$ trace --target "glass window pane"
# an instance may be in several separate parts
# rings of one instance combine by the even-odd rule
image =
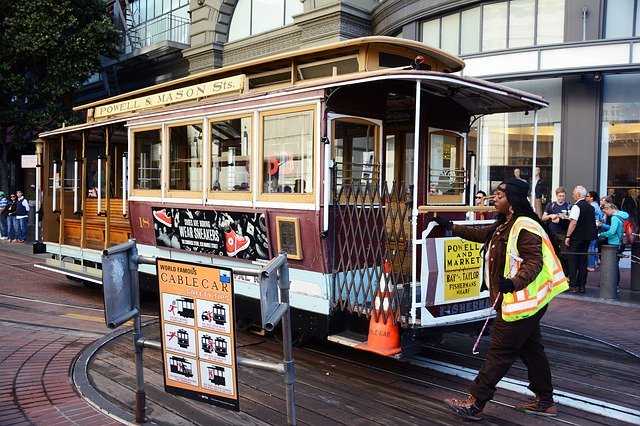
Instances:
[[[376,186],[379,179],[379,159],[376,150],[376,139],[379,134],[379,127],[374,124],[337,120],[334,125],[334,142],[336,162],[340,163],[337,167],[341,170],[337,172],[338,180],[338,188],[342,186],[355,188],[359,186],[363,189],[371,185]],[[394,179],[400,175],[396,169],[387,179]],[[387,158],[388,162],[395,162],[395,158]]]
[[[251,0],[239,0],[236,6],[235,6],[229,29],[229,41],[235,41],[247,37],[251,35]]]
[[[530,46],[534,45],[534,32],[535,4],[534,0],[514,0],[510,2],[509,17],[509,47],[514,48],[512,47]]]
[[[151,20],[155,15],[155,0],[146,0],[146,17],[145,21],[147,20]]]
[[[533,151],[533,128],[534,114],[512,113],[510,114],[496,114],[483,117],[478,134],[482,135],[482,146],[478,156],[478,188],[488,193],[493,192],[504,177],[512,175],[515,168],[519,168],[522,177],[531,180]],[[553,189],[561,184],[559,180],[560,156],[559,138],[561,131],[562,79],[552,79],[533,80],[504,83],[509,86],[521,90],[539,94],[549,101],[549,107],[538,111],[538,132],[536,166],[540,168],[540,178],[544,183],[543,194],[546,201],[553,200]]]
[[[459,14],[451,14],[453,15],[446,16],[442,18],[442,36],[441,49],[453,54],[456,55],[458,54],[459,44]]]
[[[263,116],[263,146],[262,171],[263,193],[288,193],[301,194],[313,192],[313,149],[314,131],[313,127],[314,115],[313,111],[301,111],[292,113]]]
[[[189,13],[189,8],[190,7],[187,6],[176,9],[172,12],[173,17],[174,16],[180,18],[187,22],[190,22]],[[178,23],[173,24],[174,26],[178,26],[180,25],[179,21]]]
[[[251,27],[251,33],[254,34],[260,33],[284,25],[284,2],[281,0],[253,0],[252,20]]]
[[[201,125],[185,125],[170,128],[169,133],[170,180],[169,185],[169,190],[196,191],[202,191],[202,129]]]
[[[634,36],[636,36],[640,35],[640,5],[638,5],[637,9],[636,7],[635,25],[635,29]]]
[[[502,49],[506,48],[507,28],[507,2],[502,3],[492,4],[483,6],[483,24],[482,47],[482,51],[488,51]]]
[[[161,161],[162,153],[161,132],[160,128],[152,130],[140,131],[134,133],[134,169],[133,184],[135,189],[161,189],[161,184],[160,176],[161,170]]]
[[[303,3],[298,0],[286,0],[286,6],[285,25],[292,24],[293,20],[292,16],[299,14],[303,12]]]
[[[211,126],[211,147],[212,165],[210,189],[214,191],[242,191],[247,192],[251,191],[250,182],[250,173],[251,169],[250,162],[252,133],[251,117],[245,117],[213,122]]]
[[[440,19],[435,20],[427,21],[422,24],[422,35],[423,43],[433,47],[440,48]]]
[[[434,132],[429,135],[430,144],[429,155],[429,202],[452,202],[448,198],[447,200],[432,196],[440,195],[451,195],[462,196],[464,189],[464,174],[462,168],[462,153],[463,139],[459,135],[447,132]]]
[[[538,0],[538,5],[537,40],[536,44],[547,44],[562,43],[564,40],[564,22],[565,0]]]
[[[639,187],[637,178],[640,174],[640,92],[628,89],[640,85],[640,74],[621,74],[619,75],[606,75],[603,80],[603,100],[602,145],[608,147],[608,162],[607,185],[608,195],[614,195],[614,202],[620,203],[623,197],[633,188],[638,192]]]
[[[606,2],[605,31],[605,38],[609,39],[612,38],[631,37],[633,34],[634,0],[609,0]]]
[[[460,54],[465,54],[476,53],[480,51],[480,7],[475,8],[463,11],[461,15],[461,41]]]

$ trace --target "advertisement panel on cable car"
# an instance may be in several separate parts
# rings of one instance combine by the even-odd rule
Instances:
[[[422,235],[421,313],[423,320],[428,318],[436,324],[443,325],[465,318],[471,319],[483,317],[491,306],[489,299],[489,291],[481,289],[483,278],[483,260],[482,244],[446,234],[432,222],[427,227]],[[477,220],[475,221],[464,221],[465,225],[475,225],[480,226],[492,223],[492,220]]]

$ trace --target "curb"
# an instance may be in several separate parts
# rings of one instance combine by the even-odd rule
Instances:
[[[152,422],[137,423],[135,420],[135,415],[124,410],[107,399],[95,390],[88,377],[89,363],[100,348],[112,340],[122,335],[133,331],[133,327],[129,327],[115,332],[100,339],[85,348],[81,353],[72,366],[72,372],[71,376],[74,387],[79,394],[85,401],[111,418],[124,424],[131,425],[157,425]]]

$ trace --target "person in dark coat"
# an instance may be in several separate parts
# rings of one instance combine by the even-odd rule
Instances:
[[[586,199],[587,189],[582,186],[576,186],[573,191],[574,204],[569,213],[569,225],[566,233],[565,242],[567,249],[567,261],[569,272],[569,284],[573,293],[586,293],[587,268],[588,260],[587,254],[590,242],[597,238],[597,231],[595,221],[595,210]]]

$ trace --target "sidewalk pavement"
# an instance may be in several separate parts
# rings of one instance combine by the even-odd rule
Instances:
[[[80,395],[77,387],[72,383],[70,375],[79,354],[85,359],[100,351],[99,339],[79,332],[56,332],[13,323],[0,323],[0,417],[3,425],[33,424],[38,425],[103,425],[120,424],[114,420],[116,413],[109,413],[109,407],[99,407],[99,402]],[[598,271],[589,273],[586,294],[562,294],[552,302],[542,321],[543,325],[560,328],[609,344],[640,358],[640,292],[630,290],[630,269],[622,269],[620,290],[615,300],[599,299],[599,287],[600,275]],[[32,255],[32,244],[8,243],[2,242],[0,250],[9,250],[24,255],[25,262],[41,262],[44,255]],[[94,353],[83,353],[87,348]],[[90,383],[87,376],[85,383]]]

